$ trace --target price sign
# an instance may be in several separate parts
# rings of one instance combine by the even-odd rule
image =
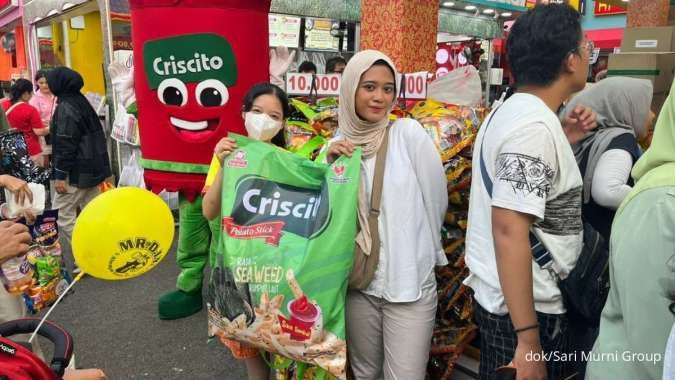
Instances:
[[[335,96],[339,95],[340,83],[340,75],[336,74],[316,74],[313,79],[313,74],[295,73],[288,73],[286,77],[286,90],[289,95],[309,95],[311,90],[313,94],[312,81],[316,89],[316,93],[320,96]]]
[[[399,74],[399,82],[404,90],[403,94],[399,94],[400,97],[412,100],[421,100],[426,99],[427,93],[427,82],[428,72],[424,71],[425,72],[419,72],[407,74]]]
[[[427,93],[427,72],[418,72],[407,74],[399,74],[397,83],[405,82],[403,95],[399,92],[398,96],[411,100],[421,100],[426,99]],[[296,73],[288,73],[286,77],[286,92],[290,95],[300,95],[304,96],[309,95],[312,88],[312,74]],[[341,82],[341,76],[337,74],[318,74],[314,76],[316,92],[319,96],[338,96]]]

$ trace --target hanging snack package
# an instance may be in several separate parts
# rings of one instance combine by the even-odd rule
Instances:
[[[207,296],[209,323],[209,335],[232,339],[269,352],[278,354],[299,362],[319,367],[340,379],[346,379],[346,350],[344,310],[348,278],[351,271],[356,230],[356,212],[360,165],[360,150],[350,158],[342,157],[330,166],[305,159],[295,154],[234,134],[239,149],[226,158],[223,175],[220,247],[211,264],[212,270]]]
[[[31,228],[31,234],[34,242],[44,248],[50,248],[58,244],[58,226],[57,222],[58,218],[58,210],[47,210],[37,217],[35,222]]]
[[[68,285],[70,281],[70,276],[64,267],[62,261],[60,244],[58,240],[58,210],[45,210],[43,214],[38,216],[34,224],[30,227],[33,243],[27,255],[27,259],[33,270],[33,283],[24,293],[24,300],[28,310],[32,313],[36,313],[41,310],[52,305],[58,298]]]

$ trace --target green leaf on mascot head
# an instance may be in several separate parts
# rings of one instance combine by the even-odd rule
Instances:
[[[146,42],[143,48],[143,54],[144,66],[150,88],[154,90],[158,88],[161,82],[166,79],[175,78],[184,83],[196,83],[211,79],[219,80],[226,86],[231,86],[235,84],[237,79],[237,68],[234,53],[230,44],[226,39],[219,35],[203,33],[204,34],[192,34],[154,40]]]

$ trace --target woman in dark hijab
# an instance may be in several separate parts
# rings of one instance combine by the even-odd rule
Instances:
[[[58,225],[64,240],[62,245],[68,265],[73,262],[70,253],[70,241],[78,209],[83,209],[99,192],[99,185],[112,174],[107,150],[105,134],[98,116],[88,101],[80,92],[84,82],[80,74],[66,67],[59,67],[52,70],[47,77],[49,87],[58,99],[58,104],[53,115],[51,128],[53,153],[53,174],[56,192],[52,206],[59,209]]]

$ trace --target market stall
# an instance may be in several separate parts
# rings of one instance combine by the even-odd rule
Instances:
[[[0,81],[4,90],[8,90],[9,81],[24,76],[28,76],[25,43],[23,25],[23,2],[19,0],[0,0]],[[0,98],[2,95],[2,90],[0,90]]]
[[[478,69],[481,79],[482,90],[484,94],[483,100],[485,105],[491,104],[503,91],[502,85],[508,84],[509,77],[503,74],[507,68],[505,57],[504,40],[505,29],[514,19],[527,10],[525,0],[504,1],[494,0],[465,0],[461,1],[442,1],[439,13],[438,42],[436,57],[436,77],[444,75],[452,69],[471,65]]]
[[[336,2],[323,0],[315,1],[296,1],[278,0],[272,2],[269,19],[270,23],[270,47],[284,46],[298,51],[294,62],[291,66],[290,71],[297,71],[298,65],[305,61],[313,62],[317,67],[319,73],[324,73],[327,60],[334,56],[351,57],[359,48],[359,39],[360,1],[346,0]]]

